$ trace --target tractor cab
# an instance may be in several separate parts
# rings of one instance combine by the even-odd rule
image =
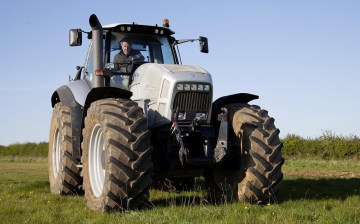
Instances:
[[[105,79],[106,86],[118,87],[124,89],[128,89],[129,79],[137,68],[143,64],[147,63],[166,64],[181,64],[181,60],[178,48],[174,47],[179,44],[187,42],[199,41],[200,47],[200,51],[204,53],[208,53],[208,47],[207,38],[203,37],[196,39],[177,40],[171,35],[176,34],[169,27],[169,21],[165,18],[163,26],[153,25],[141,25],[134,23],[118,23],[102,26],[103,34],[102,52],[104,72],[100,74],[109,77]],[[143,60],[139,60],[120,62],[115,61],[115,57],[122,51],[120,44],[123,39],[131,40],[132,49],[141,53]],[[82,69],[83,77],[92,87],[94,74],[93,51],[93,40],[89,46],[84,68]],[[80,29],[70,29],[70,46],[80,46],[82,43],[82,33],[87,33],[89,39],[92,39],[92,32],[85,32]]]

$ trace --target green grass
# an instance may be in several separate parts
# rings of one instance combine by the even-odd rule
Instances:
[[[83,196],[66,196],[52,195],[49,190],[47,167],[47,142],[37,143],[16,144],[0,147],[0,223],[144,223],[306,223],[360,223],[360,164],[358,160],[360,156],[360,139],[356,136],[338,136],[330,132],[325,132],[322,137],[305,139],[295,135],[289,135],[282,139],[284,144],[283,155],[285,159],[283,170],[285,175],[281,185],[281,191],[277,199],[277,204],[265,206],[250,205],[245,203],[237,203],[217,205],[211,205],[204,199],[205,193],[202,181],[198,181],[196,191],[177,193],[151,190],[151,204],[148,209],[137,211],[122,212],[106,214],[91,211],[86,205]]]
[[[20,159],[4,160],[0,161],[0,215],[1,223],[360,223],[360,179],[354,178],[347,179],[336,177],[329,178],[325,177],[308,178],[304,176],[287,175],[281,183],[281,192],[278,197],[278,203],[274,205],[261,206],[242,203],[237,203],[218,205],[210,205],[204,198],[205,193],[200,179],[195,191],[179,193],[151,190],[152,208],[138,211],[121,212],[106,214],[91,211],[87,206],[82,196],[66,196],[52,195],[49,190],[46,159]],[[283,168],[284,173],[289,171],[300,170],[335,171],[339,172],[350,171],[360,174],[359,166],[355,160],[336,160],[328,161],[316,160],[287,160]]]
[[[285,158],[285,162],[283,166],[283,170],[291,171],[302,170],[310,170],[325,171],[348,172],[352,172],[360,174],[360,164],[359,160],[355,159],[346,159],[338,160],[332,159],[328,160],[322,159],[312,159],[308,158],[304,159],[294,158]]]

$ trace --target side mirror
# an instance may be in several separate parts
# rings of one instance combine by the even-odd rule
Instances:
[[[81,46],[82,44],[82,30],[80,29],[70,29],[69,32],[69,45],[72,46]]]
[[[208,53],[209,52],[208,45],[208,39],[205,37],[200,36],[199,38],[200,52],[204,53]]]

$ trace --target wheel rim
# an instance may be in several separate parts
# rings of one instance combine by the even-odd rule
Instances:
[[[90,183],[93,194],[97,197],[98,197],[102,194],[105,178],[105,150],[102,130],[99,124],[93,128],[90,138],[89,153],[88,165],[89,167],[89,175]]]
[[[56,127],[54,133],[53,139],[54,139],[52,146],[52,161],[53,173],[56,178],[58,177],[60,162],[60,154],[61,150],[60,137],[59,129],[60,128]]]

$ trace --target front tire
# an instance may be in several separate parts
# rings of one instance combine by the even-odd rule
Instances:
[[[261,109],[257,106],[251,106],[247,105],[237,109],[232,109],[230,115],[233,133],[229,143],[234,148],[238,148],[237,152],[233,155],[238,165],[237,169],[221,165],[214,168],[207,173],[206,180],[210,191],[209,196],[211,201],[220,202],[238,200],[258,204],[265,204],[275,202],[275,197],[279,190],[279,184],[283,176],[281,170],[284,160],[281,154],[281,150],[283,146],[279,138],[279,130],[275,127],[273,118],[269,117],[267,111]]]
[[[152,162],[151,158],[150,133],[147,129],[147,123],[142,110],[137,104],[130,100],[124,99],[104,99],[93,102],[88,110],[83,131],[83,140],[82,144],[83,154],[82,159],[85,194],[85,198],[89,207],[94,210],[101,211],[126,210],[137,208],[149,200],[149,190],[151,183]]]
[[[48,167],[49,175],[50,189],[53,194],[59,194],[63,195],[72,194],[82,194],[83,192],[81,186],[82,184],[81,169],[77,166],[80,162],[80,160],[73,157],[72,139],[71,118],[71,113],[70,108],[59,102],[54,107],[51,121],[49,141],[48,160]]]

